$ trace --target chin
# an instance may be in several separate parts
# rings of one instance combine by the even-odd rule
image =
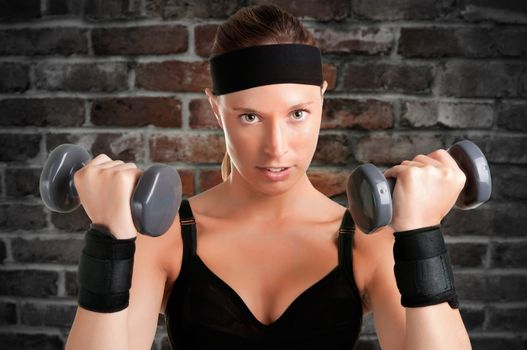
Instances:
[[[253,179],[250,183],[257,191],[263,194],[270,196],[275,196],[283,194],[289,191],[296,185],[300,178],[297,173],[298,169],[295,169],[291,175],[286,179],[281,181],[271,181],[259,176]]]

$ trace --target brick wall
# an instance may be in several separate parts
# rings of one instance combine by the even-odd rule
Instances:
[[[241,7],[265,1],[91,0],[0,0],[0,343],[4,349],[63,349],[76,307],[76,267],[88,218],[81,208],[70,214],[55,214],[44,207],[38,193],[38,181],[44,161],[53,148],[65,142],[81,144],[93,154],[107,153],[111,158],[132,161],[144,168],[157,161],[177,166],[182,177],[186,197],[216,185],[221,180],[219,168],[225,147],[221,131],[216,125],[202,89],[211,83],[206,62],[216,26]],[[527,349],[527,240],[523,224],[527,213],[527,54],[527,2],[515,0],[301,0],[293,2],[273,1],[300,17],[317,38],[323,51],[324,75],[330,84],[325,100],[319,144],[309,174],[315,186],[335,200],[345,204],[345,181],[350,170],[362,162],[372,162],[384,169],[420,153],[448,147],[457,140],[469,138],[482,148],[490,162],[494,187],[491,201],[467,213],[454,209],[445,220],[446,241],[453,261],[463,317],[475,349]],[[358,349],[378,349],[371,317],[367,317]],[[153,349],[168,349],[166,331],[161,317]]]

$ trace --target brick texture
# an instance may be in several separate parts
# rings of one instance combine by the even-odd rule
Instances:
[[[214,115],[204,89],[212,86],[208,61],[219,25],[243,6],[263,4],[268,0],[199,1],[163,0],[0,0],[0,344],[2,349],[63,349],[76,312],[78,288],[77,265],[90,219],[81,205],[69,213],[51,212],[40,200],[40,174],[50,151],[66,142],[83,146],[94,157],[103,153],[112,159],[132,162],[143,169],[160,162],[176,167],[181,178],[183,196],[189,198],[221,184],[221,167],[227,141]],[[491,200],[470,211],[454,207],[441,222],[461,304],[461,314],[474,349],[527,349],[527,273],[525,216],[527,205],[527,2],[512,0],[304,0],[298,1],[272,0],[297,17],[314,36],[322,53],[323,77],[328,83],[321,115],[320,135],[307,175],[316,190],[342,205],[347,206],[346,182],[354,167],[369,162],[384,170],[418,154],[426,154],[440,148],[447,149],[456,141],[469,138],[481,148],[489,162],[493,185]],[[366,316],[356,350],[380,350],[372,314]],[[170,349],[164,319],[160,314],[152,350]]]

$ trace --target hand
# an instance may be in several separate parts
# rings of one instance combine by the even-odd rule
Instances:
[[[385,177],[395,177],[397,181],[392,195],[393,205],[393,217],[389,226],[396,232],[414,229],[429,226],[438,225],[454,205],[466,181],[466,177],[455,161],[446,150],[440,149],[426,155],[419,154],[411,161],[406,160],[384,172]]]
[[[134,225],[131,213],[130,200],[134,189],[143,171],[137,168],[134,163],[125,163],[120,160],[113,161],[106,154],[101,154],[91,160],[82,168],[75,172],[73,179],[82,205],[93,223],[105,227],[118,239],[125,239],[132,238],[137,236],[137,231]]]

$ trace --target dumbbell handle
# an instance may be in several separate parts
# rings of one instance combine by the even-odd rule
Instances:
[[[152,236],[159,236],[168,230],[177,214],[182,198],[182,189],[180,177],[176,169],[166,165],[154,164],[144,171],[135,188],[130,200],[131,213],[134,224],[138,232]],[[72,178],[76,171],[85,166],[91,158],[90,154],[80,146],[73,144],[63,144],[54,149],[50,154],[44,166],[40,179],[40,194],[45,205],[52,211],[63,213],[71,212],[80,206],[80,200]]]

